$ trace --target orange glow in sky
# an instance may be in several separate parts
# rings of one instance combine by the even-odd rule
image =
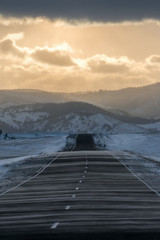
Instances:
[[[136,87],[154,83],[160,81],[160,21],[152,20],[145,20],[137,22],[132,21],[128,22],[115,23],[103,22],[75,21],[70,22],[60,19],[56,19],[52,20],[40,17],[36,18],[15,18],[0,16],[0,89],[39,89],[49,91],[60,91],[64,92],[85,91],[93,91],[101,89],[106,89],[110,90],[128,87]]]

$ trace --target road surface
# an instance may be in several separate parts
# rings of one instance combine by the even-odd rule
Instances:
[[[160,198],[143,183],[130,173],[128,169],[116,159],[108,151],[95,151],[94,142],[90,142],[86,151],[83,148],[83,139],[86,145],[86,139],[92,139],[90,135],[84,136],[80,135],[77,139],[77,148],[82,151],[63,152],[53,156],[53,160],[34,176],[23,184],[0,196],[0,240],[5,239],[34,239],[68,239],[66,240],[93,239],[99,240],[108,239],[137,239],[160,239]],[[93,150],[90,149],[92,144]]]
[[[75,146],[74,151],[81,151],[85,150],[83,151],[90,150],[96,150],[96,148],[93,138],[94,137],[90,134],[79,134],[77,135],[76,144],[76,148]]]

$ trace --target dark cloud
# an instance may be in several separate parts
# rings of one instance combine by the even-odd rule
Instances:
[[[156,0],[22,0],[0,0],[0,13],[15,16],[44,16],[54,18],[60,17],[63,18],[76,19],[87,18],[91,20],[104,21],[112,21],[135,20],[140,20],[146,18],[153,18],[160,19],[160,1]]]

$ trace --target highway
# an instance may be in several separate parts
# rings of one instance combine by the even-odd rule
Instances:
[[[137,178],[118,160],[111,155],[111,152],[103,151],[96,151],[93,139],[91,135],[77,135],[77,144],[74,151],[58,153],[54,156],[50,163],[45,166],[41,171],[34,176],[10,191],[0,195],[0,239],[34,239],[64,239],[71,240],[88,239],[90,240],[95,239],[100,240],[109,239],[137,239],[160,239],[160,198],[143,183]]]

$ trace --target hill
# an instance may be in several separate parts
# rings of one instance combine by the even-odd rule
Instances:
[[[96,105],[101,108],[120,115],[131,116],[136,116],[144,118],[153,118],[157,119],[160,118],[159,105],[160,107],[160,83],[156,84],[138,88],[130,88],[114,91],[101,91],[95,92],[73,93],[54,93],[42,91],[34,90],[0,90],[0,108],[5,108],[11,106],[17,106],[25,104],[46,103],[63,103],[73,101],[78,102],[84,102]]]
[[[115,114],[107,111],[100,108],[87,103],[77,102],[67,102],[69,103],[54,104],[56,103],[36,104],[26,105],[9,107],[4,109],[0,109],[0,125],[4,132],[35,132],[39,131],[42,132],[57,132],[78,133],[82,132],[83,133],[87,132],[94,133],[131,133],[136,132],[140,133],[144,131],[142,127],[137,124],[148,124],[154,122],[140,118],[132,118]]]

